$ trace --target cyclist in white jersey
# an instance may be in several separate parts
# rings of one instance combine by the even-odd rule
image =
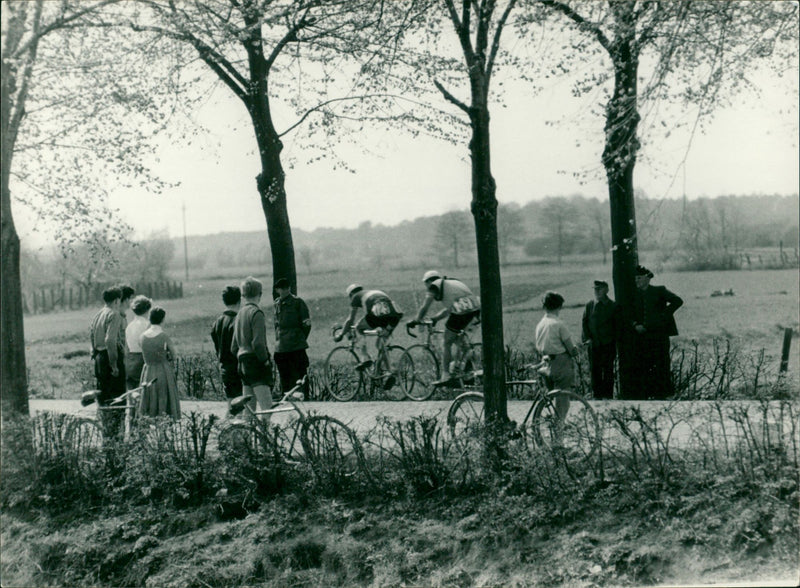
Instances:
[[[367,351],[366,338],[363,334],[364,330],[375,329],[381,329],[388,335],[396,327],[403,315],[402,311],[398,305],[390,299],[388,295],[379,290],[366,290],[359,284],[352,284],[345,290],[350,300],[350,313],[335,341],[339,342],[354,323],[357,332],[361,335],[359,339],[359,349],[361,353],[359,369],[364,369],[373,363]],[[365,315],[356,325],[355,320],[360,308],[365,309]]]
[[[439,272],[430,269],[423,275],[423,282],[426,288],[426,297],[418,312],[415,320],[409,323],[412,327],[423,320],[429,308],[434,301],[440,301],[443,305],[443,309],[430,318],[435,323],[446,316],[448,320],[445,324],[441,371],[442,377],[433,385],[439,385],[449,382],[451,378],[450,367],[452,352],[452,346],[458,336],[471,322],[480,318],[480,299],[461,281],[441,276]]]

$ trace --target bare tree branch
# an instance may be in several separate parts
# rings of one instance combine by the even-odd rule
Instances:
[[[470,108],[465,104],[456,98],[447,90],[443,86],[438,80],[434,80],[434,84],[438,90],[442,93],[446,100],[450,101],[452,103],[468,114],[470,113]]]

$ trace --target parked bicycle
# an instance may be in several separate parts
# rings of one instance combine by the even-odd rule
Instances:
[[[383,329],[363,330],[364,335],[377,337],[377,356],[365,367],[360,367],[361,361],[356,352],[357,332],[352,327],[346,335],[349,340],[348,344],[335,347],[328,355],[324,363],[323,375],[327,391],[337,400],[348,401],[359,395],[375,396],[378,390],[385,392],[392,399],[399,400],[406,397],[409,386],[414,386],[414,364],[402,346],[388,343],[392,332]],[[342,325],[334,325],[331,334],[335,338],[342,330]]]
[[[65,433],[65,439],[78,443],[79,446],[90,448],[102,445],[103,427],[96,415],[78,415],[68,426]],[[134,424],[135,409],[142,394],[155,383],[157,379],[154,379],[128,391],[116,398],[108,405],[96,408],[99,412],[109,411],[113,412],[124,411],[122,434],[123,439],[129,438]],[[87,407],[97,402],[101,390],[90,390],[81,395],[81,407]]]
[[[288,463],[308,462],[316,472],[322,466],[328,471],[336,471],[346,476],[354,475],[364,464],[363,450],[355,432],[336,418],[324,415],[308,414],[302,407],[302,390],[307,380],[307,376],[297,382],[296,386],[283,394],[280,400],[268,410],[254,410],[254,397],[245,395],[231,401],[231,417],[244,413],[245,419],[228,418],[220,424],[218,443],[220,451],[249,452],[270,452],[277,450]],[[287,418],[275,418],[284,413]]]
[[[434,382],[438,381],[441,373],[440,346],[433,345],[433,337],[444,332],[435,328],[432,320],[424,320],[417,323],[418,327],[425,333],[425,342],[413,345],[406,349],[413,362],[416,385],[409,389],[408,396],[414,400],[425,400],[431,396],[435,388]],[[458,388],[473,385],[477,387],[481,384],[483,374],[482,365],[482,343],[472,343],[470,339],[470,328],[460,331],[456,339],[454,356],[451,365],[451,380],[443,386]],[[413,331],[414,327],[407,323],[406,328],[408,334],[414,338],[418,337]]]
[[[516,389],[517,395],[531,397],[531,405],[522,421],[517,427],[520,439],[536,446],[562,450],[587,459],[593,455],[599,446],[601,438],[599,420],[596,413],[587,400],[578,394],[567,390],[547,390],[546,379],[549,374],[549,359],[546,355],[541,362],[526,367],[534,374],[531,378],[505,382],[508,389]],[[450,405],[447,416],[447,424],[453,437],[460,435],[473,424],[484,420],[484,395],[476,391],[468,391],[459,395]]]

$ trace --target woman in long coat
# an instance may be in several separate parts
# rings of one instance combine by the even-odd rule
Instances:
[[[151,326],[141,335],[141,345],[144,362],[141,378],[142,384],[155,380],[152,385],[146,387],[141,397],[138,414],[148,416],[156,416],[167,415],[176,419],[180,418],[180,406],[177,383],[172,362],[175,356],[175,352],[170,339],[161,327],[166,313],[162,308],[156,306],[151,309],[149,317]]]

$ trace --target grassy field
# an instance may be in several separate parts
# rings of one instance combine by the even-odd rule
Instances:
[[[783,327],[791,327],[797,333],[800,322],[798,315],[799,292],[797,270],[766,270],[760,271],[702,272],[666,272],[655,276],[653,283],[665,285],[684,299],[685,305],[676,315],[680,336],[672,340],[676,346],[694,339],[704,344],[716,337],[735,337],[750,349],[765,348],[770,360],[777,362],[780,354]],[[531,348],[534,328],[541,316],[541,296],[547,289],[557,289],[566,297],[566,306],[562,316],[576,339],[580,337],[581,306],[592,297],[592,279],[611,279],[611,265],[566,262],[561,266],[550,264],[510,265],[502,269],[505,311],[504,326],[506,344],[526,352]],[[81,355],[66,360],[64,355],[87,349],[87,327],[95,309],[46,315],[26,316],[25,327],[31,394],[48,397],[73,397],[84,387],[91,372],[89,358]],[[425,267],[311,274],[299,276],[300,293],[310,307],[313,325],[309,353],[312,363],[322,361],[333,345],[330,335],[330,326],[347,318],[348,308],[344,290],[349,283],[355,282],[385,290],[398,302],[410,320],[422,298],[420,279]],[[180,352],[193,353],[213,350],[208,332],[211,324],[222,308],[220,294],[225,285],[237,282],[241,279],[217,276],[184,283],[184,299],[155,301],[167,310],[165,327]],[[450,274],[478,289],[477,267],[455,270]],[[796,370],[800,365],[800,354],[796,343],[792,350],[791,367]],[[402,328],[395,335],[396,342],[405,345],[412,343]],[[733,289],[734,296],[710,297],[712,291]],[[258,276],[268,285],[271,279],[267,276]]]

